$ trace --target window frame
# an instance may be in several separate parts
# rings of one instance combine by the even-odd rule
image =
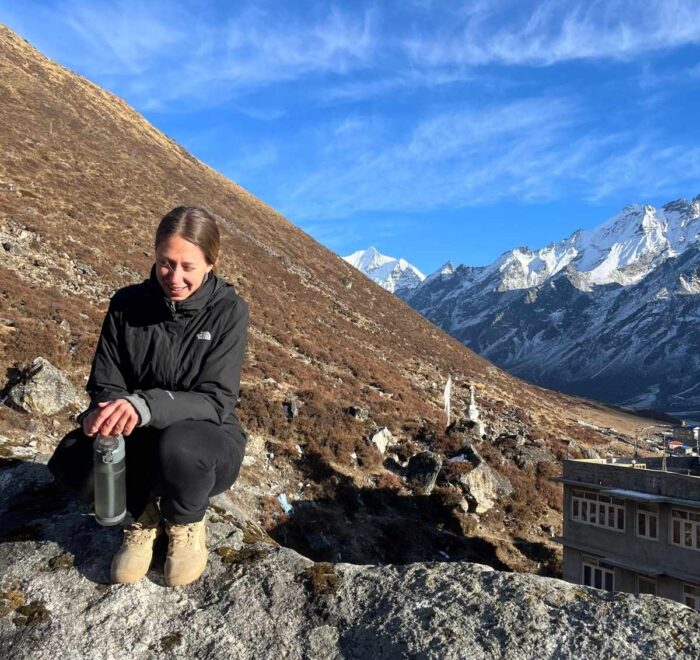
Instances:
[[[581,566],[581,583],[582,585],[612,593],[615,591],[615,569],[601,564],[599,558],[586,555],[582,555]],[[591,584],[587,584],[585,581],[586,568],[590,568]],[[600,572],[600,587],[595,587],[596,577],[596,571]],[[611,588],[609,589],[605,586],[607,581],[606,578],[609,574],[611,581]]]
[[[699,612],[700,612],[700,585],[696,585],[688,583],[684,583],[682,587],[682,601],[686,606]],[[690,605],[689,600],[695,601]]]
[[[700,511],[691,509],[686,509],[678,507],[671,507],[669,518],[669,543],[673,546],[695,551],[700,553]],[[685,544],[686,535],[686,525],[690,528],[691,545]],[[675,522],[678,522],[678,542],[675,541]],[[676,512],[684,515],[674,516]]]
[[[571,489],[571,496],[570,519],[574,522],[593,526],[623,534],[626,533],[627,522],[626,507],[626,499],[618,498],[607,495],[601,495],[596,492],[577,489]],[[622,527],[617,526],[622,516]],[[611,513],[613,525],[608,524],[611,519]],[[603,518],[603,525],[598,521]]]
[[[637,503],[635,509],[635,531],[637,537],[653,541],[658,542],[659,538],[659,511],[658,506],[646,505],[641,503]],[[645,532],[648,532],[650,528],[650,519],[652,518],[656,519],[654,525],[656,533],[654,537],[647,533],[642,533],[640,530],[640,515],[644,520]],[[649,507],[646,510],[643,506]]]

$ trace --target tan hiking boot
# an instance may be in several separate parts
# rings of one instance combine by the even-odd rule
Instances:
[[[170,586],[175,586],[189,584],[198,578],[203,572],[206,566],[208,558],[205,537],[205,520],[193,523],[180,525],[167,523],[166,530],[169,536],[169,544],[164,573],[166,584]]]
[[[163,530],[161,523],[160,512],[155,502],[150,502],[136,522],[124,528],[124,536],[122,545],[112,561],[111,570],[112,582],[116,584],[126,584],[136,582],[145,576],[151,564],[153,553],[153,546],[157,537]]]

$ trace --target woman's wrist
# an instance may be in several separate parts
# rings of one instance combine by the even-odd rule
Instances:
[[[139,423],[136,425],[140,427],[148,425],[151,419],[151,413],[150,408],[146,400],[138,394],[130,394],[124,397],[124,398],[131,403],[139,416]]]

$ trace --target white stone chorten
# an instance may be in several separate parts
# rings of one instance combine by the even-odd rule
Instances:
[[[485,434],[485,428],[483,422],[480,420],[479,411],[475,401],[475,389],[473,385],[470,385],[470,401],[467,412],[467,420],[476,424],[477,424],[479,434],[482,438]]]

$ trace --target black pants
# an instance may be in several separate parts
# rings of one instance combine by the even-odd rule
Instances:
[[[230,487],[238,476],[245,449],[245,435],[235,426],[220,426],[206,421],[183,421],[164,429],[136,428],[129,436],[125,436],[127,509],[135,520],[142,513],[152,493],[160,498],[161,513],[166,520],[176,524],[197,522],[204,518],[209,497],[221,493]],[[87,501],[93,500],[93,439],[85,435],[81,428],[68,433],[60,442],[49,462],[48,467],[58,482]]]

